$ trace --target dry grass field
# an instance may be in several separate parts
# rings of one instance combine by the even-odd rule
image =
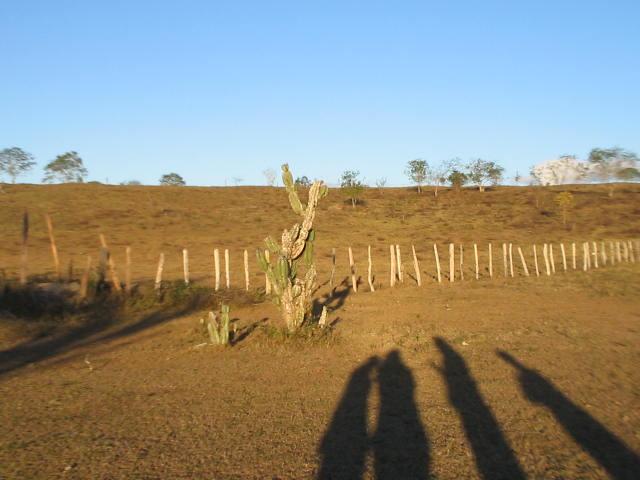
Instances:
[[[185,478],[246,479],[409,479],[640,478],[640,254],[634,262],[525,278],[517,262],[516,278],[503,278],[500,257],[494,259],[495,277],[489,280],[486,268],[487,243],[514,242],[530,256],[531,243],[640,238],[640,186],[619,185],[612,199],[604,186],[569,186],[561,188],[500,187],[486,191],[441,192],[437,204],[430,192],[420,195],[409,189],[369,189],[356,209],[335,189],[321,202],[316,220],[320,287],[316,302],[329,306],[330,329],[305,328],[297,335],[283,334],[277,308],[265,298],[253,253],[267,234],[278,235],[295,220],[282,189],[253,187],[237,188],[129,187],[92,185],[6,186],[0,197],[0,266],[6,286],[0,307],[0,479],[44,478],[146,479]],[[72,263],[76,282],[87,253],[97,258],[100,232],[106,235],[118,269],[122,268],[125,246],[132,246],[134,281],[142,286],[132,298],[122,301],[105,294],[90,304],[78,306],[56,285],[24,291],[14,285],[20,261],[21,218],[26,209],[30,214],[29,269],[33,282],[53,275],[44,213],[51,215],[63,264]],[[443,266],[447,264],[446,243],[462,243],[468,253],[476,242],[480,249],[481,279],[475,281],[471,254],[465,253],[465,281],[434,282],[433,242],[442,246]],[[230,305],[238,340],[228,348],[208,346],[199,319],[222,299]],[[425,284],[419,288],[410,275],[397,288],[389,289],[388,250],[390,243],[401,245],[408,275],[411,244],[417,249]],[[212,295],[213,248],[231,249],[232,289]],[[147,291],[161,251],[167,256],[166,279],[174,281],[169,295],[160,302]],[[577,201],[565,228],[552,200],[557,191],[570,190]],[[355,294],[348,285],[347,246],[353,247],[362,288]],[[180,287],[183,248],[189,248],[194,286]],[[366,288],[366,246],[372,245],[377,292]],[[242,250],[251,251],[252,289],[243,292]],[[337,286],[329,288],[330,252],[335,247],[338,253]]]

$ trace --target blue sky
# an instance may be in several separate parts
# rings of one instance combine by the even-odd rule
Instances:
[[[530,165],[567,153],[584,157],[592,147],[620,146],[640,152],[640,1],[416,1],[379,2],[117,1],[52,1],[4,0],[0,3],[2,30],[0,37],[0,147],[19,146],[34,154],[39,165],[24,181],[39,182],[44,164],[66,150],[78,150],[94,180],[115,182],[132,179],[155,184],[162,173],[178,171],[190,185],[223,185],[238,176],[247,184],[264,184],[262,171],[288,161],[295,175],[322,178],[333,184],[344,169],[359,169],[369,183],[382,176],[395,185],[408,183],[403,173],[407,161],[421,156],[431,162],[456,157],[480,157],[498,162],[510,172],[528,172]]]

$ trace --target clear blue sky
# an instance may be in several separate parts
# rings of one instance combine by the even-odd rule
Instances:
[[[584,157],[593,146],[620,146],[640,152],[640,1],[365,1],[361,2],[181,1],[57,1],[1,0],[0,148],[17,145],[34,154],[40,165],[24,181],[40,181],[44,164],[66,150],[79,151],[93,179],[112,183],[132,179],[155,184],[162,173],[180,172],[189,184],[220,185],[238,176],[247,184],[264,184],[262,170],[288,161],[295,173],[336,182],[343,169],[359,169],[369,183],[384,175],[392,185],[407,183],[403,173],[406,161],[420,156],[432,162],[457,156],[466,160],[476,156],[497,161],[510,172],[526,173],[532,164],[567,153]]]

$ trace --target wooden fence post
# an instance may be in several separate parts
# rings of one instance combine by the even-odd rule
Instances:
[[[121,287],[119,279],[116,271],[115,264],[107,246],[106,240],[103,234],[99,234],[99,236],[102,248],[106,251],[107,255],[107,263],[109,270],[112,283],[116,292],[121,292]]]
[[[548,277],[551,273],[550,268],[550,264],[548,250],[548,244],[544,242],[543,247],[543,255],[545,263],[546,273]]]
[[[441,273],[439,257],[436,243],[435,242],[433,246],[434,250],[434,254],[435,258],[437,275],[437,279],[438,283],[441,283]]]
[[[22,222],[22,246],[21,257],[20,278],[19,280],[21,285],[26,285],[27,283],[28,254],[28,247],[29,225],[29,216],[26,210],[23,215]]]
[[[214,252],[214,290],[219,292],[220,286],[220,260],[219,249],[215,247]],[[266,250],[265,255],[266,257]],[[268,262],[268,256],[267,259]],[[266,278],[266,273],[265,276]]]
[[[188,251],[185,247],[182,252],[183,254],[183,271],[184,281],[185,285],[189,285],[190,276],[189,275],[189,262]]]
[[[80,281],[79,298],[82,300],[86,298],[88,290],[88,284],[90,275],[92,260],[91,256],[87,254],[87,261],[86,266]]]
[[[395,255],[395,249],[394,245],[390,245],[390,287],[394,287],[395,286],[396,276],[396,269],[397,265]]]
[[[507,251],[507,247],[506,243],[502,243],[503,255],[503,272],[505,279],[508,275],[508,266]]]
[[[635,254],[633,246],[633,242],[629,240],[628,242],[627,240],[628,250],[629,256],[631,263],[635,263]]]
[[[517,247],[518,253],[520,257],[524,271],[526,277],[529,277],[529,273],[527,265],[522,251],[520,247]]]
[[[615,252],[614,245],[613,241],[609,241],[609,242],[610,262],[612,266],[615,265],[616,261],[616,257]]]
[[[245,249],[243,253],[244,266],[245,280],[245,291],[249,291],[250,284],[249,267],[248,253],[246,249]]]
[[[416,276],[417,285],[420,286],[422,285],[421,276],[419,265],[414,245],[412,245],[412,249],[414,268]]]
[[[492,278],[493,278],[493,262],[492,249],[492,245],[493,244],[489,243],[489,277]]]
[[[553,251],[553,243],[549,244],[549,257],[551,266],[551,270],[554,274],[556,273],[555,266],[555,261]]]
[[[593,264],[595,269],[599,268],[598,261],[598,251],[597,244],[594,240],[592,243],[593,255]]]
[[[373,285],[372,266],[371,245],[369,245],[368,248],[368,276],[367,276],[370,289],[371,292],[375,292],[374,283]]]
[[[576,246],[575,242],[572,242],[572,266],[575,271],[577,269],[576,256]]]
[[[629,263],[629,257],[627,243],[624,241],[621,242],[622,246],[623,258],[625,262]]]
[[[515,275],[514,276],[513,256],[513,244],[509,242],[508,248],[509,268],[509,272],[512,279]]]
[[[567,270],[566,254],[564,245],[562,242],[560,245],[562,260],[563,267],[563,271],[566,272]]]
[[[229,250],[225,248],[224,252],[225,266],[225,271],[226,289],[230,289],[230,263]]]
[[[333,288],[334,283],[334,279],[336,267],[336,251],[335,247],[333,248],[332,249],[332,266],[329,283],[330,284],[330,288]]]
[[[130,294],[132,288],[131,279],[131,247],[127,246],[125,249],[125,293]]]
[[[50,243],[51,250],[54,263],[55,273],[59,281],[61,278],[61,271],[57,247],[55,240],[52,223],[51,219],[49,214],[45,214],[45,218],[47,226]]]
[[[401,256],[400,247],[397,243],[395,247],[396,249],[397,273],[398,279],[402,284],[404,280],[404,274],[403,276],[404,270],[403,265],[401,260]]]
[[[453,283],[455,280],[455,248],[453,243],[449,243],[449,265],[450,279],[450,283]]]
[[[607,256],[606,252],[605,245],[604,241],[601,241],[600,244],[601,259],[603,267],[606,266],[607,262]]]
[[[459,247],[459,264],[460,276],[460,280],[463,281],[464,279],[463,261],[463,257],[464,253],[462,244],[460,244]]]
[[[164,263],[165,258],[164,257],[164,253],[160,253],[157,269],[154,288],[156,290],[160,290],[162,282],[162,278]]]
[[[621,248],[620,243],[619,241],[616,241],[616,252],[617,262],[620,263],[622,262]]]
[[[475,277],[477,281],[479,278],[479,271],[478,252],[477,245],[478,244],[474,243],[474,249],[475,269]]]
[[[589,254],[588,248],[588,244],[587,242],[583,242],[583,271],[587,271],[588,270]]]
[[[539,269],[537,252],[537,248],[535,244],[533,246],[534,261],[536,276],[538,277],[540,276]]]
[[[351,246],[348,247],[349,263],[350,267],[351,279],[352,286],[354,293],[357,293],[357,281],[356,277],[355,266],[353,257],[352,248]]]

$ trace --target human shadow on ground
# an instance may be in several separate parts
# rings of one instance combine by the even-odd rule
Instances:
[[[443,356],[444,363],[442,368],[438,369],[444,378],[447,388],[449,401],[456,410],[461,420],[466,436],[473,451],[475,461],[479,474],[486,479],[525,479],[526,477],[515,454],[504,435],[491,409],[482,396],[474,379],[471,374],[463,357],[448,343],[439,336],[433,340]]]
[[[640,457],[597,420],[586,411],[574,403],[565,395],[548,379],[539,373],[525,366],[508,353],[498,350],[497,355],[517,369],[519,383],[524,395],[530,402],[544,406],[549,410],[567,433],[595,460],[615,479],[640,479]]]
[[[404,365],[398,351],[393,351],[383,360],[373,356],[352,373],[330,424],[319,446],[322,461],[318,476],[319,480],[362,479],[368,453],[373,455],[376,479],[427,479],[429,470],[429,444],[425,430],[420,420],[414,397],[415,384],[410,370]],[[380,407],[376,431],[371,435],[368,431],[367,423],[369,416],[367,403],[373,384],[372,378],[376,370],[380,397]]]

